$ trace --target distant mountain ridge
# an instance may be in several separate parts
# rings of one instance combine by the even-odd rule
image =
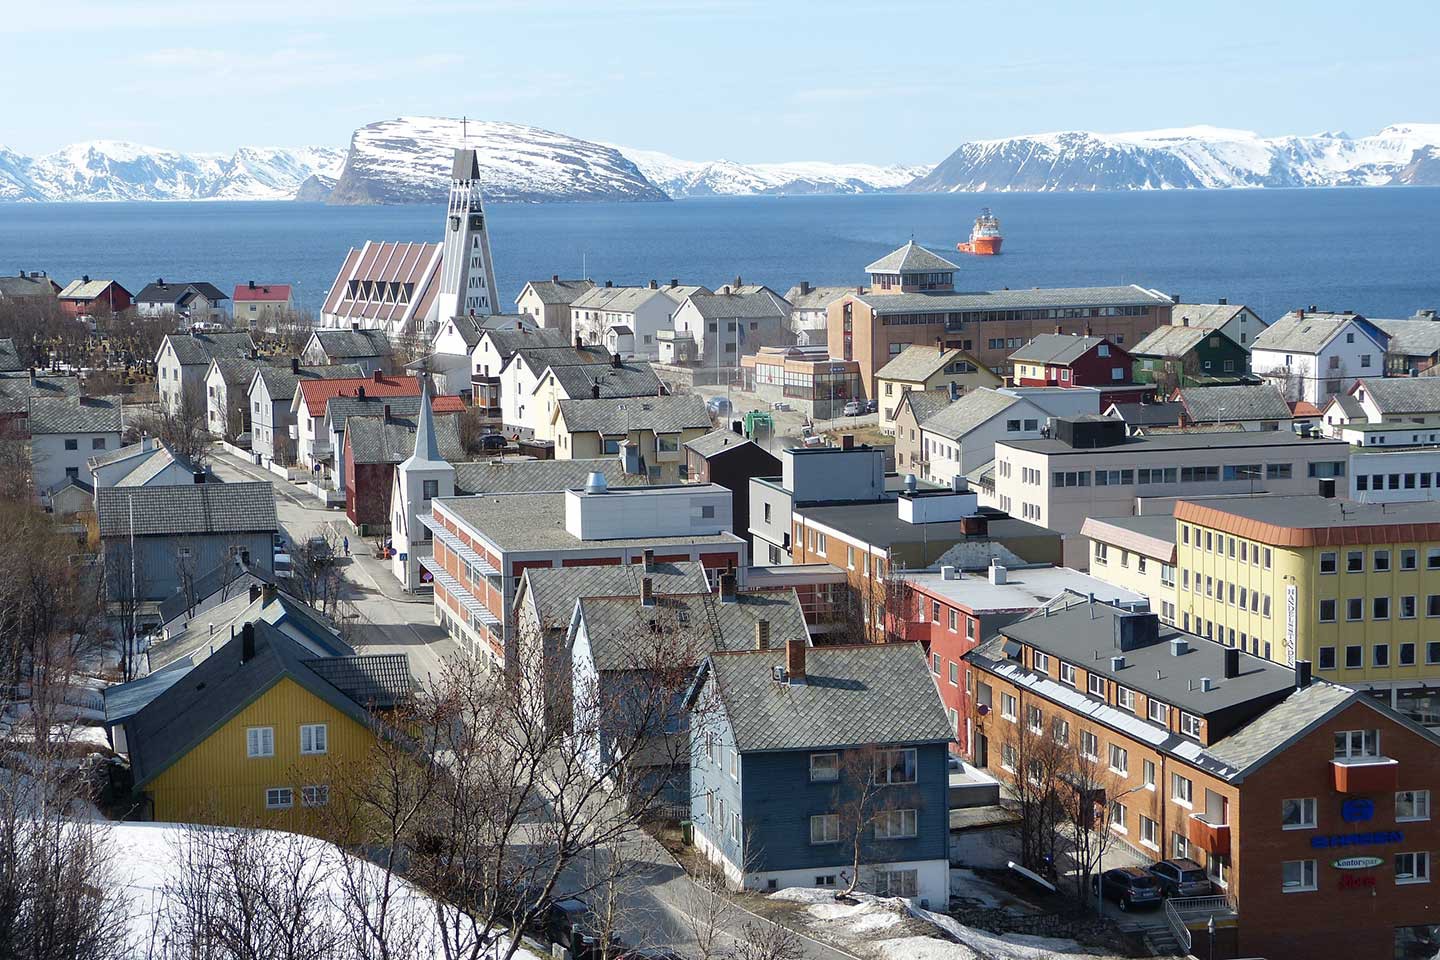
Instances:
[[[1435,148],[1440,145],[1440,124],[1395,124],[1369,137],[1355,138],[1339,133],[1263,138],[1252,132],[1205,127],[1113,134],[1073,131],[970,142],[963,144],[927,174],[906,185],[905,192],[1054,191],[1184,189],[1403,185],[1431,182],[1440,174]]]

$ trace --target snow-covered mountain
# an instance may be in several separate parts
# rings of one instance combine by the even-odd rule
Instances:
[[[617,146],[653,183],[673,198],[789,194],[848,194],[897,190],[930,171],[929,165],[899,165],[885,166],[820,162],[797,162],[744,164],[726,160],[712,161],[687,161],[659,152]]]
[[[488,201],[666,200],[666,195],[647,179],[634,164],[614,148],[534,127],[499,122],[469,121],[463,128],[460,119],[429,117],[406,117],[370,124],[355,131],[341,174],[328,198],[330,203],[400,203],[441,201],[447,196],[454,148],[465,140],[476,149],[481,168],[484,197]]]
[[[1440,144],[1440,124],[1397,124],[1368,137],[1354,138],[1342,133],[1264,138],[1247,131],[1200,127],[1115,134],[1073,131],[964,143],[929,173],[905,187],[912,192],[1119,190],[1198,188],[1348,186],[1424,182],[1426,150]]]
[[[115,141],[100,140],[69,145],[48,155],[31,158],[0,147],[0,200],[57,201],[166,200],[280,200],[293,198],[301,183],[313,175],[337,176],[345,153],[339,148],[242,148],[231,154],[190,154]]]

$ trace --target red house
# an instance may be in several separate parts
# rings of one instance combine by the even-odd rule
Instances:
[[[131,307],[133,295],[115,280],[91,279],[88,275],[72,281],[58,294],[59,306],[65,315],[74,318],[93,315],[97,310],[103,310],[115,315]]]
[[[1011,355],[1015,385],[1033,387],[1094,387],[1102,390],[1101,410],[1111,403],[1137,402],[1154,391],[1152,386],[1132,383],[1132,358],[1128,352],[1104,337],[1060,334],[1044,334],[1036,337]]]
[[[905,639],[922,643],[927,652],[934,680],[956,731],[952,749],[971,757],[981,767],[986,759],[973,757],[973,719],[969,691],[973,686],[964,655],[1004,626],[1034,612],[1050,600],[1068,591],[1082,597],[1090,595],[1125,608],[1146,602],[1143,596],[1065,567],[1041,566],[1010,569],[994,563],[984,572],[961,571],[958,567],[942,566],[939,572],[906,573],[905,578],[914,598],[914,609],[905,624]]]
[[[388,529],[393,481],[396,466],[412,454],[415,446],[417,398],[394,398],[397,406],[404,404],[409,410],[400,414],[387,403],[379,416],[350,416],[345,421],[344,447],[346,514],[352,525],[364,536],[380,534]],[[459,431],[459,414],[464,408],[461,397],[439,396],[432,399],[432,409],[437,415],[433,421],[440,454],[446,461],[457,462],[465,459]]]

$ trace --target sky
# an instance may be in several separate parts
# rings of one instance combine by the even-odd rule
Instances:
[[[1274,135],[1342,130],[1359,137],[1394,122],[1440,122],[1440,3],[1403,0],[1369,8],[1320,0],[1257,0],[1198,4],[1089,2],[795,0],[160,0],[0,0],[0,85],[9,98],[0,145],[38,155],[78,141],[109,138],[192,152],[228,152],[239,146],[345,145],[357,126],[401,115],[449,115],[532,124],[575,136],[701,160],[935,163],[964,141],[1067,129],[1109,132],[1206,124]]]

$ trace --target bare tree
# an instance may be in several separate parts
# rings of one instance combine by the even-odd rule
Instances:
[[[1108,769],[1108,761],[1082,750],[1071,755],[1062,776],[1063,785],[1057,790],[1064,813],[1064,821],[1072,843],[1071,849],[1077,898],[1088,903],[1091,878],[1100,868],[1105,853],[1115,836],[1111,828],[1111,814],[1124,809],[1117,794],[1120,782]]]
[[[731,953],[734,960],[800,960],[804,955],[803,945],[798,935],[787,927],[765,920],[748,921],[743,927],[741,936]]]
[[[207,462],[213,438],[207,427],[205,399],[189,388],[182,390],[178,403],[168,407],[162,399],[158,409],[138,411],[127,418],[127,440],[133,442],[143,436],[154,436],[169,446],[174,453],[199,468]]]
[[[346,581],[335,561],[343,552],[342,537],[328,524],[315,527],[310,535],[302,542],[297,541],[291,548],[292,582],[295,591],[302,600],[332,619],[339,619]]]
[[[33,496],[33,471],[28,434],[18,418],[0,418],[0,502],[24,502]]]
[[[847,885],[837,896],[850,896],[861,886],[862,873],[878,852],[884,851],[886,835],[903,836],[904,830],[883,830],[897,825],[893,820],[903,821],[906,813],[918,819],[920,798],[909,786],[915,779],[913,751],[887,749],[879,745],[871,744],[840,751],[832,803],[839,839],[848,850],[851,867]]]
[[[1001,740],[1002,766],[1010,775],[1011,794],[1020,818],[1020,861],[1028,868],[1046,874],[1053,874],[1058,842],[1058,828],[1064,821],[1066,809],[1063,803],[1062,782],[1069,769],[1073,734],[1064,718],[1051,718],[1048,730],[1043,713],[1038,716],[1038,730],[1032,716],[1027,714],[1013,719],[1000,718],[1004,728]]]

